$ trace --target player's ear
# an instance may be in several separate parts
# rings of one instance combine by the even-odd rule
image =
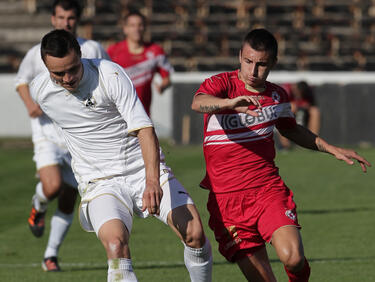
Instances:
[[[51,15],[51,22],[52,26],[56,27],[55,26],[56,22],[56,17],[53,15]]]
[[[240,64],[241,63],[242,49],[242,47],[239,51],[239,58],[238,56],[239,59]]]

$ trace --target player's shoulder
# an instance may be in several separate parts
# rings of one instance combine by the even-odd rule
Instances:
[[[31,82],[29,86],[30,88],[30,92],[31,94],[35,100],[40,99],[43,95],[45,89],[52,83],[49,72],[48,71],[44,71],[37,75]]]
[[[37,44],[32,47],[27,51],[26,56],[29,56],[33,58],[36,57],[40,57],[41,44],[39,44],[41,43]]]
[[[225,83],[230,83],[238,78],[236,70],[231,72],[224,72],[213,75],[206,79],[206,82],[214,83],[218,83],[222,84]]]
[[[281,97],[282,101],[289,101],[290,99],[288,94],[285,89],[281,86],[277,84],[267,81],[266,82],[266,86],[271,92],[275,92]]]
[[[164,51],[162,47],[158,44],[154,42],[147,42],[146,44],[145,42],[144,48],[145,46],[145,51],[148,52],[150,51],[154,53],[155,55],[164,54]]]
[[[126,40],[121,40],[123,41],[120,41],[110,44],[107,49],[109,50],[107,51],[112,50],[118,50],[116,49],[123,48],[125,45],[126,47]]]

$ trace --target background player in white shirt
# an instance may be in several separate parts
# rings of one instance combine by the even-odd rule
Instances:
[[[191,198],[160,157],[160,148],[151,122],[136,94],[135,88],[121,66],[106,60],[82,59],[78,43],[70,33],[63,30],[55,30],[44,36],[41,45],[42,57],[49,71],[40,75],[32,82],[31,89],[32,96],[42,109],[61,130],[68,148],[72,155],[72,167],[79,185],[79,191],[81,196],[80,217],[81,224],[86,231],[95,231],[105,248],[108,259],[108,281],[137,281],[132,266],[128,242],[132,226],[133,212],[142,217],[153,215],[170,226],[184,243],[184,260],[192,281],[211,281],[212,258],[210,242],[205,237],[199,214]]]
[[[30,216],[28,220],[31,231],[37,237],[43,236],[44,227],[44,218],[47,207],[47,202],[58,196],[58,208],[51,220],[51,230],[47,247],[45,251],[42,266],[45,271],[56,271],[60,270],[57,259],[58,250],[72,222],[73,216],[74,205],[77,193],[77,184],[70,166],[70,155],[66,147],[65,142],[60,133],[59,134],[54,125],[43,112],[37,103],[34,102],[30,96],[29,89],[29,84],[39,73],[48,72],[41,58],[40,51],[40,43],[29,50],[22,62],[16,77],[16,88],[26,107],[29,115],[31,117],[32,135],[34,146],[34,160],[36,164],[40,181],[36,187],[36,192],[33,198],[33,206]],[[75,35],[77,26],[82,10],[78,2],[71,0],[55,0],[52,7],[51,23],[55,29],[63,29]],[[77,39],[81,47],[83,57],[88,58],[109,58],[105,51],[98,42],[77,37]]]

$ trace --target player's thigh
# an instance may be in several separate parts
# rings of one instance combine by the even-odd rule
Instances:
[[[251,255],[245,256],[238,260],[236,262],[244,275],[248,281],[277,281],[272,271],[268,257],[267,252],[265,247],[262,247]]]

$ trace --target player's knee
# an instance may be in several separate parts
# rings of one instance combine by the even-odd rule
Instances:
[[[47,198],[48,199],[50,200],[54,198],[59,194],[60,190],[62,184],[60,179],[56,179],[52,178],[52,179],[45,180],[43,181],[42,179],[43,191],[43,192]]]
[[[128,248],[127,243],[122,239],[118,237],[114,237],[107,239],[104,243],[104,244],[108,257],[115,258],[124,257],[124,253],[126,253],[126,249]]]
[[[296,253],[290,252],[284,259],[282,262],[288,270],[295,272],[300,270],[303,268],[304,262],[304,256],[300,254],[297,251]]]
[[[192,224],[192,226],[188,226],[191,228],[188,228],[186,235],[185,242],[186,245],[192,248],[202,248],[205,242],[205,238],[202,225],[200,223],[198,224]]]

